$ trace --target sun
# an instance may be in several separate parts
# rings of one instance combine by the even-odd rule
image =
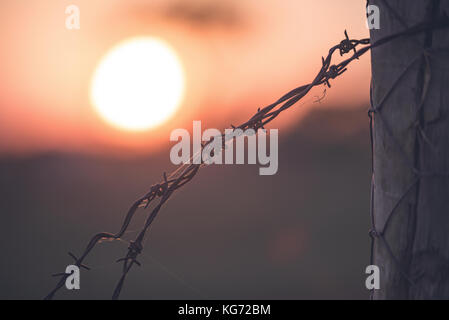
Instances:
[[[143,131],[158,126],[170,118],[181,104],[185,85],[185,77],[182,65],[175,51],[166,43],[162,40],[150,37],[135,37],[118,44],[113,48],[102,58],[95,71],[92,80],[90,90],[90,101],[103,120],[117,128],[130,131]]]

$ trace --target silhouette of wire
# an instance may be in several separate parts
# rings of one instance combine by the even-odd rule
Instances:
[[[257,111],[249,120],[238,126],[232,126],[233,131],[240,129],[244,131],[251,128],[256,132],[275,119],[283,112],[290,108],[310,92],[312,88],[321,85],[331,88],[330,81],[337,78],[347,71],[347,66],[373,48],[377,47],[401,37],[411,36],[425,31],[448,27],[449,20],[446,16],[442,18],[419,24],[399,33],[381,39],[372,44],[369,39],[350,39],[345,30],[345,39],[335,46],[331,47],[326,58],[322,57],[322,66],[313,81],[308,84],[293,89],[273,103]],[[191,161],[191,163],[182,165],[170,175],[163,173],[163,181],[152,186],[146,194],[135,201],[126,214],[120,230],[116,233],[108,233],[104,232],[94,235],[79,258],[69,252],[76,266],[90,269],[82,263],[99,241],[107,239],[112,240],[121,238],[126,231],[138,208],[148,208],[155,200],[159,201],[151,211],[146,220],[141,230],[134,241],[130,241],[127,254],[116,262],[123,262],[122,273],[111,299],[118,299],[127,276],[133,265],[141,265],[137,259],[143,249],[143,241],[147,232],[162,207],[172,194],[192,180],[204,163],[196,164]],[[61,273],[54,275],[61,277],[55,287],[44,299],[52,299],[57,291],[63,287],[69,274]],[[337,64],[331,64],[336,51],[342,56],[352,52],[352,56]],[[221,136],[226,142],[229,137],[224,132]],[[202,145],[202,149],[206,148],[214,139]]]

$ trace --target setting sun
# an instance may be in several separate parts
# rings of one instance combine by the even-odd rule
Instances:
[[[142,131],[158,126],[172,116],[180,105],[183,95],[185,82],[183,68],[180,61],[175,52],[170,46],[161,40],[148,37],[138,37],[124,41],[113,48],[102,58],[93,75],[90,94],[91,102],[103,120],[118,128],[133,131]]]

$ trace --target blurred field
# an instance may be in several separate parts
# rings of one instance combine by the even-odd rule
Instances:
[[[369,262],[369,210],[370,153],[366,107],[351,110],[331,109],[312,112],[288,135],[280,129],[279,170],[275,176],[258,176],[258,166],[229,166],[207,167],[181,192],[175,195],[164,208],[152,227],[141,258],[142,267],[133,269],[122,292],[122,298],[153,299],[313,299],[365,299],[369,295],[364,286],[364,271]],[[0,268],[0,299],[41,299],[57,281],[49,276],[53,273],[61,272],[71,261],[66,252],[80,253],[93,233],[100,231],[117,231],[128,206],[152,184],[160,180],[162,172],[171,168],[167,149],[155,155],[130,160],[55,153],[23,157],[3,156],[0,161],[0,209],[2,213],[0,252],[3,256]],[[56,298],[110,298],[118,277],[121,265],[112,262],[126,254],[127,244],[120,242],[101,244],[86,261],[93,271],[81,273],[81,290],[74,292],[61,291]],[[130,230],[136,231],[146,215],[143,210]],[[128,233],[125,238],[130,240],[136,233]]]

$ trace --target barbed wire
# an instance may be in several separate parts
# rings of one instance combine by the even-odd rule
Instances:
[[[249,120],[237,126],[231,125],[233,132],[240,130],[244,131],[251,129],[256,132],[275,119],[283,112],[290,108],[310,92],[312,88],[322,85],[331,89],[331,81],[337,78],[347,71],[348,65],[372,49],[401,37],[414,35],[425,31],[437,29],[449,26],[449,21],[447,17],[433,20],[411,27],[406,30],[371,43],[369,38],[361,39],[350,39],[345,30],[345,38],[338,44],[330,48],[326,58],[322,57],[322,64],[321,68],[311,83],[295,88],[271,104],[257,111]],[[73,254],[68,253],[74,260],[74,264],[80,268],[89,269],[83,262],[95,246],[102,240],[117,240],[123,236],[131,222],[136,212],[140,208],[147,209],[156,199],[160,200],[151,211],[136,239],[130,242],[126,256],[116,261],[123,263],[122,273],[111,299],[118,299],[127,276],[133,265],[142,265],[137,259],[143,249],[143,241],[147,232],[162,207],[175,191],[179,189],[192,180],[205,162],[196,163],[192,161],[182,165],[168,176],[164,172],[162,181],[150,187],[149,191],[133,203],[126,215],[120,229],[117,233],[100,232],[92,237],[81,256],[77,257]],[[52,299],[58,290],[63,287],[69,274],[63,273],[54,274],[60,278],[55,287],[44,299]],[[352,56],[336,64],[331,64],[336,51],[342,56],[352,52]],[[226,141],[230,138],[224,132],[221,136]],[[208,146],[212,140],[202,145],[202,150]]]

